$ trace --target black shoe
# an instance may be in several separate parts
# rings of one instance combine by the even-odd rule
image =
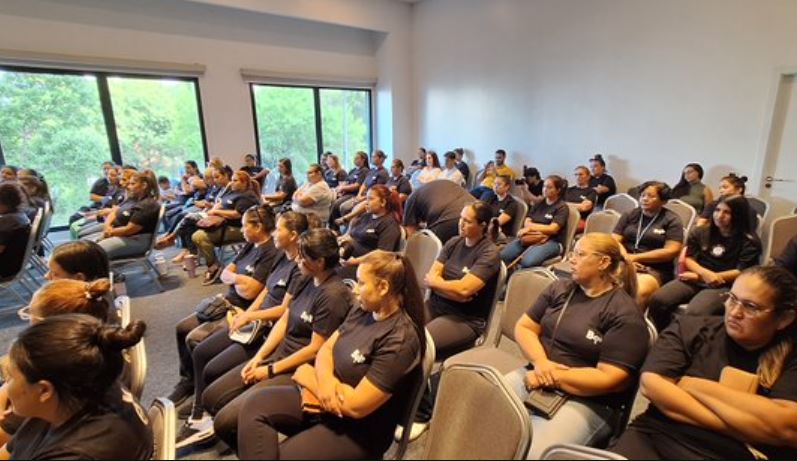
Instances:
[[[186,420],[190,418],[193,414],[193,399],[191,398],[186,400],[183,405],[177,408],[177,418],[180,420]]]
[[[215,433],[212,419],[208,414],[201,415],[200,419],[192,423],[186,422],[182,427],[177,437],[175,447],[178,449],[192,445],[204,443],[215,438]]]
[[[190,397],[194,394],[194,383],[192,379],[185,378],[181,378],[180,380],[174,388],[172,392],[167,398],[172,401],[176,407],[180,406],[183,403]]]

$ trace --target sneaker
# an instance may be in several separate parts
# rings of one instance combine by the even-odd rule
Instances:
[[[175,446],[178,449],[192,445],[205,442],[214,438],[215,434],[212,417],[208,414],[205,413],[202,418],[191,423],[190,421],[184,424],[177,438],[177,442]]]
[[[418,439],[429,427],[429,423],[419,422],[414,422],[411,427],[408,441],[412,442]],[[394,433],[394,439],[397,443],[401,441],[402,437],[403,437],[404,427],[400,425],[398,425]]]
[[[181,378],[180,380],[174,388],[172,392],[167,398],[172,401],[176,407],[180,406],[183,403],[190,397],[194,394],[194,383],[192,379],[185,378]]]
[[[190,418],[193,414],[193,398],[189,398],[191,399],[187,399],[185,403],[177,409],[177,418],[180,420],[186,420]]]

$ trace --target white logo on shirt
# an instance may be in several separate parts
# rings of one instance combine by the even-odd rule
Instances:
[[[313,315],[309,314],[305,311],[300,315],[300,317],[304,322],[308,323],[312,323],[313,319]]]
[[[583,201],[587,200],[587,197],[583,196],[585,195],[580,195],[581,200]]]
[[[228,204],[232,204],[233,202],[233,200],[229,199],[227,201]]]
[[[368,229],[367,228],[366,233],[370,233],[371,234],[376,233],[376,229]]]
[[[246,272],[251,274],[252,273],[254,272],[254,266],[252,265],[248,265],[245,269]]]
[[[715,245],[711,250],[711,254],[715,257],[721,257],[725,254],[726,250],[725,246],[719,245]]]
[[[365,362],[366,358],[360,351],[361,350],[357,349],[352,352],[351,357],[353,361],[353,363],[357,364],[361,364]]]
[[[659,235],[663,235],[666,233],[665,229],[661,228],[657,228],[659,229],[654,229],[651,231],[655,234]]]
[[[465,265],[462,269],[462,271],[464,274],[468,274],[470,271],[470,269],[466,266]]]
[[[124,216],[130,216],[130,212],[128,211],[123,211],[122,214]]]
[[[555,217],[551,214],[545,214],[545,219],[552,219]]]
[[[284,279],[280,279],[277,283],[277,286],[284,286],[286,285],[286,281]]]
[[[588,329],[586,336],[586,339],[592,341],[594,345],[598,345],[598,344],[602,343],[603,340],[601,336],[597,333],[595,333],[592,329]]]

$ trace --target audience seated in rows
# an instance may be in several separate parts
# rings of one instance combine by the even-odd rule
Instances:
[[[416,190],[422,186],[438,179],[441,173],[439,158],[436,152],[429,150],[425,155],[425,165],[421,168],[415,171],[410,178],[410,182],[413,190]]]
[[[463,187],[466,185],[465,179],[458,166],[457,159],[457,155],[454,151],[445,152],[444,159],[444,167],[439,174],[438,179],[443,179],[451,181]]]
[[[403,220],[403,205],[412,192],[412,188],[408,179],[404,174],[404,166],[402,160],[395,159],[391,165],[390,176],[384,185],[394,194],[396,194],[399,214]],[[366,212],[366,207],[365,202],[360,202],[346,215],[336,220],[336,224],[342,225],[347,223]]]
[[[372,168],[370,168],[356,195],[349,200],[340,203],[339,210],[341,216],[346,216],[350,214],[356,206],[365,200],[367,191],[376,185],[382,185],[386,184],[389,178],[390,174],[383,166],[386,159],[386,154],[380,150],[375,150],[371,157]],[[342,217],[334,220],[330,219],[330,226],[334,229],[346,222],[341,222]]]
[[[367,154],[359,150],[354,156],[354,162],[355,166],[349,172],[345,180],[335,188],[336,197],[330,212],[324,213],[329,215],[329,222],[334,224],[335,220],[339,219],[342,215],[340,208],[342,204],[352,199],[359,191],[361,186],[365,180],[370,168]]]

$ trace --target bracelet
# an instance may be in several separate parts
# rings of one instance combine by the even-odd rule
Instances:
[[[270,379],[274,377],[274,367],[273,363],[271,363],[267,365],[267,370],[269,380]]]

